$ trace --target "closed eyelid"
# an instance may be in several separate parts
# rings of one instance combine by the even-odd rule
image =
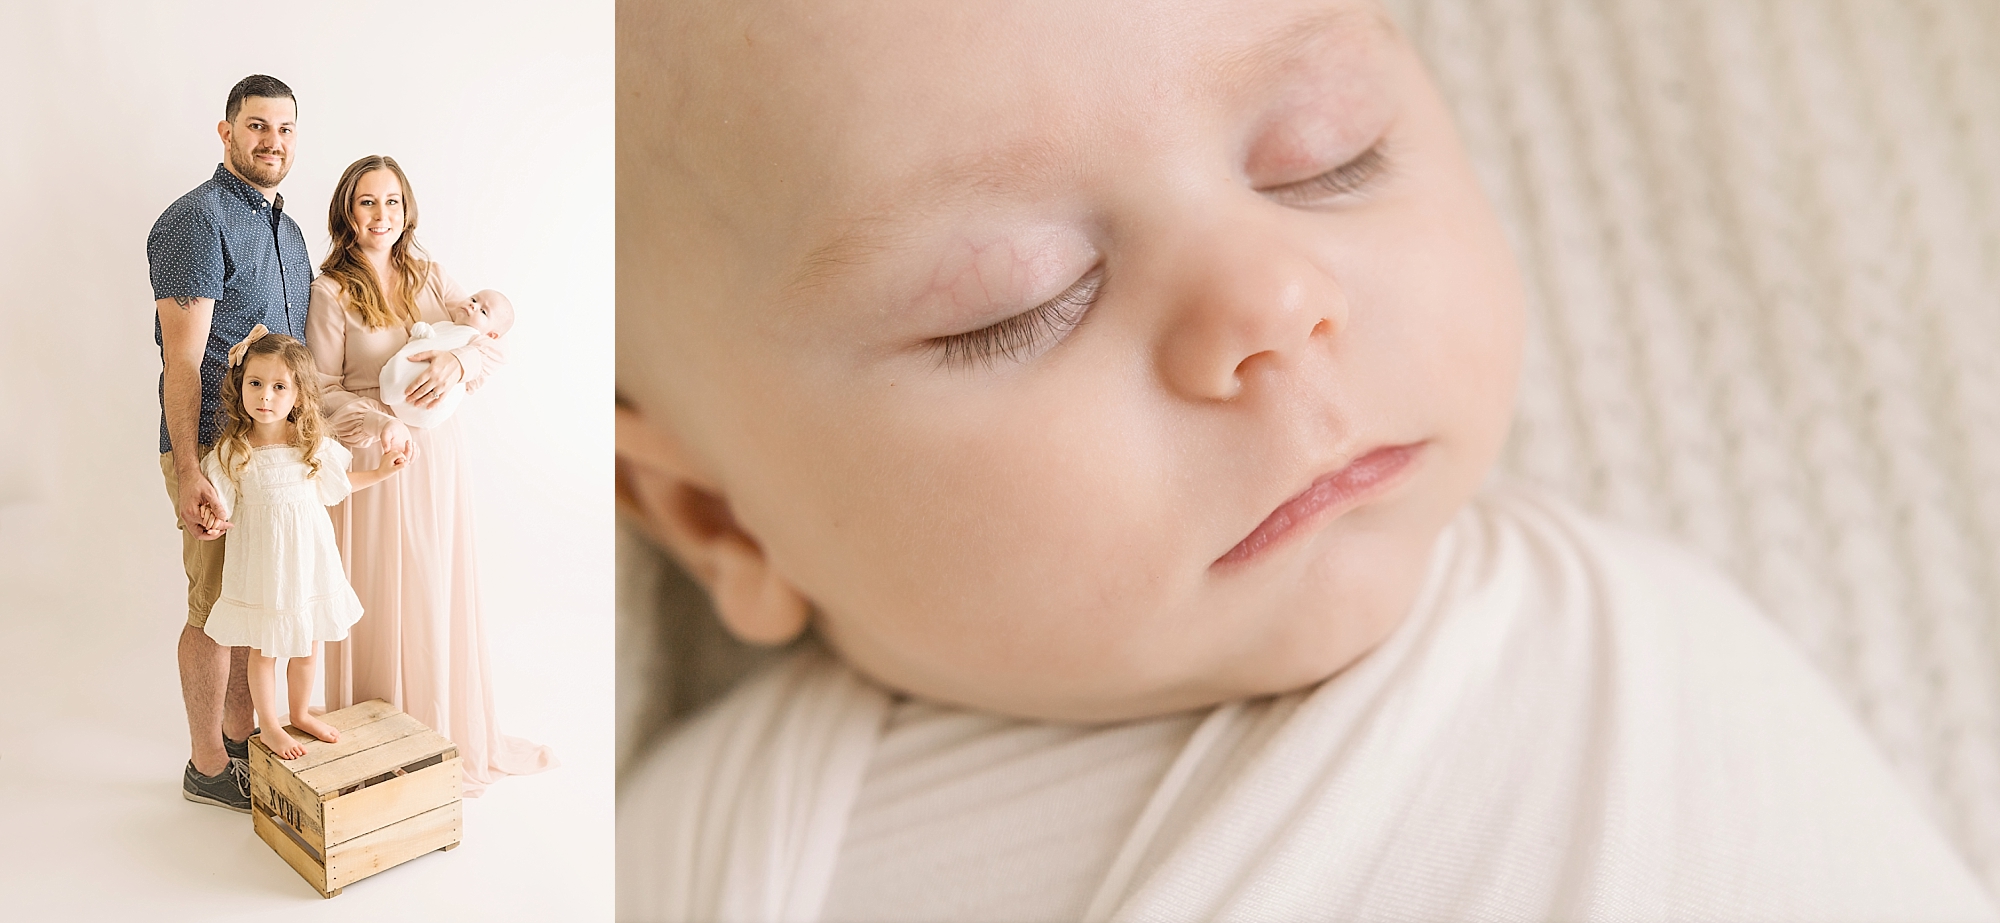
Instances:
[[[1390,164],[1384,141],[1377,141],[1363,152],[1338,166],[1307,179],[1257,190],[1263,194],[1286,204],[1297,205],[1309,205],[1330,196],[1361,192],[1388,173]]]
[[[1065,338],[1083,323],[1090,308],[1101,294],[1103,275],[1101,268],[1093,268],[1061,294],[1035,307],[980,329],[929,340],[927,345],[937,351],[940,367],[958,367],[977,362],[987,366],[1002,358],[1021,360],[1037,354]]]

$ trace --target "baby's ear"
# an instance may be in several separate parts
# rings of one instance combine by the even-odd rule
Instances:
[[[786,643],[804,631],[809,619],[809,603],[775,570],[758,541],[737,523],[724,496],[694,470],[676,439],[629,407],[618,406],[616,412],[616,492],[620,509],[639,523],[648,535],[675,555],[696,580],[706,588],[725,626],[743,642],[771,645]]]

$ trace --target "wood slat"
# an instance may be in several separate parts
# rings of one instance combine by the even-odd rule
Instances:
[[[461,830],[461,802],[455,800],[450,803],[359,837],[330,850],[327,857],[327,881],[337,889],[428,852],[444,848],[459,841]]]
[[[325,802],[325,840],[335,848],[352,839],[457,800],[462,791],[461,760],[456,757],[419,771]]]
[[[317,892],[324,898],[329,898],[340,891],[337,887],[329,889],[327,871],[297,843],[291,837],[267,811],[253,808],[253,830],[263,840]]]
[[[283,762],[264,748],[253,748],[250,755],[252,790],[253,799],[260,798],[276,810],[283,810],[289,818],[295,814],[294,825],[301,833],[323,842],[322,799],[318,792],[307,786],[283,766]],[[290,805],[289,810],[275,807],[280,801]]]
[[[348,731],[388,718],[405,714],[381,699],[372,700],[320,715],[320,719],[339,732],[345,738]],[[319,740],[289,724],[285,727],[287,732],[311,750],[314,746],[327,747],[336,746]],[[256,734],[251,739],[252,747],[263,747]]]
[[[407,714],[396,713],[351,729],[339,728],[341,740],[333,743],[320,741],[301,731],[292,732],[305,746],[306,754],[296,759],[284,761],[285,766],[295,774],[342,759],[389,742],[418,733],[429,733],[429,728]]]
[[[306,787],[328,798],[340,789],[433,755],[454,750],[452,743],[441,735],[427,731],[410,735],[295,774]]]

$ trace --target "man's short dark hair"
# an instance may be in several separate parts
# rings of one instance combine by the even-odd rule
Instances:
[[[252,75],[242,79],[231,89],[226,102],[225,121],[232,123],[239,112],[245,98],[255,97],[292,99],[296,113],[297,102],[291,89],[284,83],[276,78],[265,75]]]

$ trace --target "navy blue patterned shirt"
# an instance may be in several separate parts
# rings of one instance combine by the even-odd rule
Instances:
[[[268,203],[260,191],[219,164],[211,178],[173,203],[153,224],[146,243],[154,298],[212,298],[215,304],[200,370],[202,395],[198,442],[213,445],[221,428],[221,387],[227,364],[227,351],[258,324],[304,341],[313,268],[299,226],[284,212],[282,195]],[[164,352],[160,323],[155,313],[155,343],[162,346],[160,452],[172,450],[164,412]]]

